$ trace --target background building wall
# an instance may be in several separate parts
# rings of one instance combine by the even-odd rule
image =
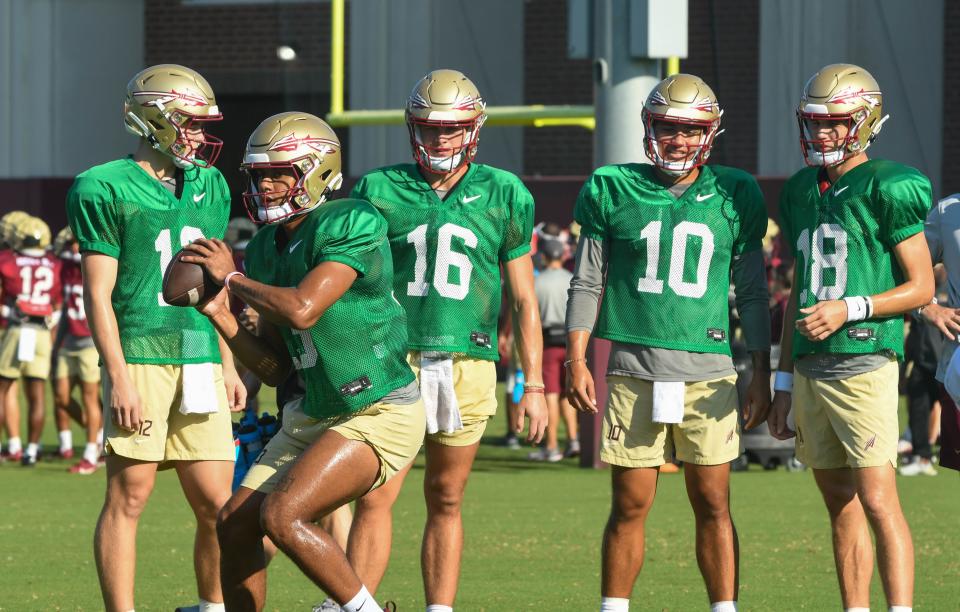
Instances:
[[[918,3],[893,0],[766,0],[760,3],[760,67],[758,173],[765,176],[790,175],[803,165],[798,139],[798,129],[794,114],[805,81],[821,67],[829,63],[846,62],[862,65],[878,80],[884,95],[884,110],[890,117],[877,141],[870,149],[870,156],[886,158],[914,166],[932,179],[935,195],[940,194],[941,176],[944,53],[944,3],[940,0]]]
[[[470,3],[445,0],[351,0],[350,5],[350,42],[347,55],[348,71],[349,108],[354,110],[402,108],[414,84],[425,74],[435,68],[458,68],[474,81],[488,105],[518,105],[523,103],[523,3],[512,0],[488,0]],[[363,126],[350,128],[351,147],[348,153],[348,172],[353,175],[362,174],[371,168],[411,160],[409,137],[405,125]],[[523,169],[523,128],[487,127],[482,132],[478,161],[520,173]]]

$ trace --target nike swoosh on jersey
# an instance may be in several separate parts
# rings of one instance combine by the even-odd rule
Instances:
[[[304,241],[301,239],[289,247],[288,253],[291,253]]]
[[[848,185],[841,188],[834,189],[834,193],[832,194],[836,197],[837,196],[844,191],[849,188],[849,185]]]
[[[193,197],[194,202],[198,202],[205,197],[205,192],[203,192],[199,194],[194,194]]]
[[[462,200],[463,203],[469,203],[481,197],[481,193],[470,197],[464,196]]]
[[[716,194],[714,193],[703,195],[705,194],[699,194],[695,197],[697,202],[701,202],[714,196]]]

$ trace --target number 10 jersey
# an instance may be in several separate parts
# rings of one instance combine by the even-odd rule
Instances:
[[[733,257],[760,248],[767,226],[766,207],[756,181],[744,171],[720,166],[702,166],[698,177],[678,199],[657,177],[653,167],[643,163],[604,166],[595,171],[580,191],[575,210],[575,220],[581,224],[581,235],[605,242],[607,257],[605,289],[595,336],[630,344],[703,353],[730,354],[729,305],[730,270]]]
[[[389,239],[394,262],[394,294],[407,312],[410,349],[464,354],[478,359],[498,360],[497,325],[501,300],[500,264],[527,254],[530,250],[534,205],[532,196],[519,179],[511,173],[474,162],[442,201],[413,164],[402,164],[374,170],[364,176],[354,188],[351,197],[369,200],[387,218]]]
[[[804,168],[791,177],[784,186],[780,200],[780,213],[785,237],[796,258],[794,291],[798,291],[798,309],[811,306],[820,301],[841,299],[845,297],[876,295],[903,283],[904,276],[893,250],[895,245],[923,230],[923,223],[932,204],[932,192],[929,180],[918,171],[902,164],[884,160],[870,160],[851,169],[820,194],[819,167]],[[890,351],[902,357],[904,336],[902,315],[847,323],[825,340],[813,342],[794,330],[793,352],[795,357],[811,354],[866,354]],[[794,321],[784,323],[794,329]]]

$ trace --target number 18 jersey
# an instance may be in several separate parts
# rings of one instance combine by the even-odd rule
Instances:
[[[798,308],[810,307],[820,301],[881,293],[903,283],[905,278],[892,249],[896,244],[922,231],[925,218],[932,205],[932,192],[929,180],[913,168],[886,160],[870,160],[851,169],[820,194],[818,167],[803,168],[788,180],[781,194],[780,213],[785,236],[796,258],[795,291],[799,291]],[[901,316],[847,323],[825,340],[813,343],[795,330],[793,336],[793,352],[796,357],[817,353],[840,353],[865,354],[890,351],[903,356],[903,320]],[[792,330],[794,321],[785,322]]]
[[[575,210],[575,220],[581,224],[581,235],[606,243],[607,269],[605,288],[595,335],[624,343],[686,351],[730,355],[728,295],[732,257],[760,248],[767,225],[766,207],[756,181],[744,171],[721,166],[702,166],[698,177],[678,199],[657,177],[653,167],[643,163],[604,166],[595,171],[580,191]]]
[[[394,293],[408,313],[409,349],[464,354],[478,359],[497,360],[497,326],[501,297],[500,264],[529,253],[533,220],[533,198],[519,179],[509,172],[474,163],[442,201],[412,163],[375,170],[365,175],[354,188],[351,197],[369,200],[387,218],[389,239],[394,261]]]
[[[179,198],[129,157],[88,169],[77,177],[67,196],[67,218],[82,250],[101,253],[118,260],[117,278],[112,297],[124,358],[128,363],[169,364],[220,362],[216,332],[206,318],[193,308],[169,306],[162,299],[162,276],[171,258],[183,245],[202,237],[222,238],[228,221],[230,201],[226,182],[216,168],[186,169],[182,192]]]

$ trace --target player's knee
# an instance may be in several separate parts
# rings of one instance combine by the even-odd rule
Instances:
[[[274,543],[283,549],[285,543],[291,540],[295,523],[299,517],[288,506],[278,503],[273,496],[267,496],[260,509],[260,525],[263,531]]]
[[[234,507],[229,503],[219,510],[216,521],[216,529],[218,540],[222,549],[226,549],[245,540],[261,538],[259,507],[247,506]]]
[[[130,520],[135,520],[139,518],[146,506],[150,493],[149,487],[129,487],[121,491],[115,492],[107,497],[107,510],[120,515],[124,518]]]
[[[729,517],[729,499],[725,491],[707,491],[698,491],[690,494],[691,505],[698,520],[724,520]]]
[[[867,491],[860,491],[858,494],[865,513],[871,520],[884,520],[889,518],[899,512],[899,505],[886,491],[880,490],[869,490]]]
[[[609,520],[611,524],[624,524],[638,522],[643,522],[648,514],[652,505],[652,499],[640,496],[618,496],[614,501],[612,505]]]
[[[462,505],[463,489],[460,484],[440,479],[435,479],[425,482],[425,495],[428,512],[432,514],[441,514],[452,515],[459,514]]]

